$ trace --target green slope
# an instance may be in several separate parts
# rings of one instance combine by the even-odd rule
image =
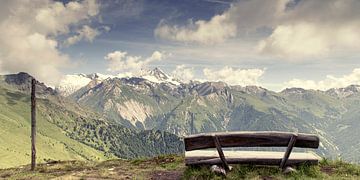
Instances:
[[[175,135],[169,133],[158,131],[141,131],[127,128],[117,123],[113,120],[109,120],[67,99],[57,95],[52,90],[41,84],[37,84],[37,148],[38,162],[42,162],[52,160],[80,160],[99,161],[116,157],[126,158],[145,157],[173,153],[181,153],[183,150],[183,144],[181,139]],[[9,167],[28,163],[30,158],[30,107],[29,84],[31,77],[24,73],[20,74],[5,76],[0,76],[0,168]]]
[[[21,164],[25,164],[29,163],[30,157],[30,104],[29,97],[19,92],[13,92],[4,88],[0,88],[0,160],[0,168],[9,167]],[[50,122],[48,118],[43,115],[42,110],[43,102],[39,101],[39,108],[37,118],[37,143],[36,141],[37,149],[37,161],[42,162],[47,159],[64,160],[76,159],[81,160],[103,160],[107,159],[103,152],[90,147],[67,136],[63,130],[54,124]]]

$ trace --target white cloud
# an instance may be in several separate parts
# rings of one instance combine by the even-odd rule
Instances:
[[[154,31],[155,36],[165,39],[183,42],[194,42],[204,44],[213,44],[222,42],[227,39],[236,35],[236,27],[233,23],[228,21],[228,14],[223,14],[221,15],[217,15],[213,17],[210,21],[206,21],[200,20],[195,22],[189,21],[188,25],[184,26],[185,27],[173,26],[168,25],[162,21]]]
[[[356,84],[360,84],[360,68],[355,68],[350,74],[344,75],[341,77],[336,77],[332,75],[327,75],[325,79],[323,80],[317,81],[311,80],[297,79],[293,79],[289,81],[284,83],[284,88],[287,87],[300,87],[305,89],[309,89],[326,90],[332,88],[340,88],[345,87],[349,85]]]
[[[230,8],[221,14],[215,15],[209,20],[198,20],[185,26],[171,25],[162,21],[155,30],[155,36],[169,40],[183,42],[194,42],[204,44],[213,44],[220,43],[231,38],[236,39],[240,43],[245,39],[242,37],[249,37],[254,41],[258,42],[257,49],[260,54],[272,55],[286,59],[294,60],[310,59],[313,57],[322,57],[337,54],[347,54],[350,52],[356,52],[360,50],[360,35],[357,30],[360,29],[360,1],[356,0],[321,0],[313,1],[305,0],[296,2],[293,0],[246,0],[233,3]]]
[[[301,22],[297,24],[281,25],[277,26],[271,35],[267,38],[259,42],[258,48],[260,52],[267,54],[271,54],[282,57],[289,58],[293,58],[296,60],[306,57],[322,57],[335,54],[338,51],[343,51],[346,53],[360,49],[360,36],[357,32],[358,28],[360,28],[360,24],[344,25],[346,24],[330,25],[323,25],[316,23]]]
[[[172,72],[172,73],[174,77],[181,80],[185,82],[189,82],[190,80],[194,80],[194,68],[191,68],[184,65],[178,65]]]
[[[152,55],[148,58],[145,60],[146,65],[147,64],[154,61],[159,61],[163,59],[164,57],[165,59],[165,54],[158,51],[154,51]]]
[[[320,0],[316,1],[301,1],[295,6],[284,9],[280,16],[276,16],[272,25],[273,30],[272,34],[264,39],[260,40],[258,47],[260,52],[285,58],[286,59],[291,59],[300,60],[304,58],[315,57],[323,57],[336,54],[334,53],[347,53],[358,50],[360,49],[360,36],[357,32],[360,27],[360,23],[358,20],[360,17],[360,13],[358,10],[360,7],[360,1],[354,0],[345,1],[339,0]],[[293,0],[288,0],[285,4],[293,3]]]
[[[243,1],[233,4],[228,10],[221,14],[214,15],[210,20],[198,20],[194,22],[191,19],[186,26],[170,25],[163,20],[158,25],[154,32],[155,36],[164,39],[182,42],[193,42],[203,44],[214,44],[221,43],[228,39],[236,36],[239,30],[244,34],[249,29],[255,30],[257,27],[273,23],[274,16],[278,15],[284,7],[284,0],[276,1],[271,0],[267,1],[259,0],[253,0],[251,1]]]
[[[164,53],[162,53],[158,51],[154,51],[152,55],[151,56],[147,58],[143,58],[140,56],[132,56],[127,54],[129,53],[122,51],[116,51],[109,53],[103,58],[108,61],[108,69],[106,70],[113,72],[138,72],[142,69],[149,65],[150,63],[164,59],[165,57]]]
[[[78,24],[87,21],[98,13],[99,7],[95,0],[73,1],[66,4],[49,0],[28,1],[20,0],[10,2],[4,4],[7,6],[1,6],[0,11],[4,10],[5,14],[0,18],[0,64],[2,65],[0,71],[11,73],[15,73],[21,71],[27,72],[35,76],[38,80],[43,81],[50,85],[55,85],[61,77],[61,69],[69,66],[70,61],[67,55],[62,53],[58,50],[58,35],[67,35],[70,31],[70,27]]]
[[[326,55],[330,50],[330,43],[332,42],[328,38],[326,33],[319,34],[319,29],[313,24],[301,23],[303,24],[289,25],[281,25],[277,27],[271,35],[271,36],[264,40],[260,41],[258,47],[260,51],[264,53],[268,53],[280,56],[293,58],[307,56],[319,56]],[[323,31],[331,31],[330,29]]]
[[[70,37],[63,43],[67,46],[68,46],[72,45],[82,40],[85,40],[91,42],[93,41],[95,37],[99,35],[101,33],[97,30],[92,28],[87,25],[85,25],[82,27],[83,28],[78,30],[76,35]]]
[[[96,0],[86,0],[78,2],[76,1],[72,1],[64,5],[62,2],[56,2],[47,0],[36,1],[39,2],[34,5],[29,5],[36,8],[35,15],[34,19],[38,27],[36,28],[44,33],[50,33],[54,34],[63,33],[69,32],[69,25],[77,23],[81,20],[90,18],[89,17],[97,15],[99,11],[99,4],[97,4]]]
[[[224,68],[220,69],[211,69],[207,68],[203,69],[203,73],[207,80],[210,81],[222,81],[227,83],[231,85],[239,85],[243,86],[250,85],[259,85],[258,79],[264,74],[264,70],[260,69],[238,69],[225,66]]]

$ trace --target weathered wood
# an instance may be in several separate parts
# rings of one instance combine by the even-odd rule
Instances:
[[[220,141],[221,147],[287,147],[289,140],[293,135],[293,133],[287,132],[265,131],[250,132],[242,131],[240,132],[233,132],[219,133],[205,134],[191,135],[184,138],[186,152],[187,151],[210,148],[216,148],[215,144],[212,138],[215,134]],[[296,141],[293,147],[308,148],[318,148],[319,144],[319,139],[316,135],[299,133]]]
[[[274,165],[278,166],[281,162],[284,154],[283,152],[265,151],[223,151],[226,158],[227,164],[242,164],[265,165]],[[211,165],[216,164],[220,165],[222,162],[218,155],[217,151],[199,150],[189,151],[185,153],[185,161],[186,165]],[[317,164],[321,158],[315,154],[309,152],[307,153],[297,152],[293,152],[289,157],[286,164],[289,165],[294,165],[302,163]]]
[[[280,168],[283,169],[285,168],[286,164],[292,150],[297,139],[297,134],[294,134],[289,141],[289,143],[283,158],[282,159],[281,163],[280,164]]]
[[[230,170],[227,162],[226,161],[224,154],[222,150],[222,148],[218,139],[217,136],[214,136],[213,139],[216,146],[216,148],[218,152],[220,158],[222,162],[222,164],[226,171],[229,171]]]
[[[36,92],[36,80],[34,79],[32,79],[31,84],[31,170],[35,170],[36,162]]]
[[[234,157],[236,158],[227,158],[228,165],[229,164],[241,164],[260,165],[271,165],[278,166],[281,161],[281,159],[254,159],[250,158],[246,159],[238,158]],[[217,164],[218,165],[222,164],[222,162],[220,158],[215,158],[203,160],[194,160],[190,158],[187,158],[185,162],[187,166],[188,165],[213,165]],[[318,160],[306,159],[290,159],[287,161],[287,165],[296,165],[304,163],[312,165],[316,165],[319,161]]]

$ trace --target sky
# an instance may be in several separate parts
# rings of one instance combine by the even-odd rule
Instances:
[[[289,87],[297,87],[323,90],[343,87],[353,84],[360,84],[360,10],[360,1],[356,0],[236,0],[116,0],[112,1],[98,0],[63,1],[45,0],[1,0],[0,5],[0,73],[5,74],[23,71],[50,85],[56,85],[65,74],[90,73],[137,75],[141,70],[159,67],[168,73],[186,82],[190,80],[211,81],[223,81],[232,85],[257,85],[276,91]]]

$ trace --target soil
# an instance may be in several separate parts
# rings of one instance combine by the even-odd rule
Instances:
[[[154,180],[180,180],[182,176],[183,172],[181,171],[156,171],[152,174],[151,179]]]

